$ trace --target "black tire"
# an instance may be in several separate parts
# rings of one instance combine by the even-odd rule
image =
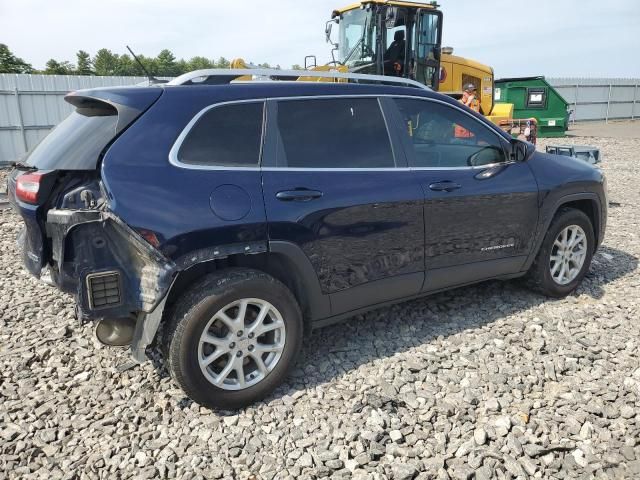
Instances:
[[[172,377],[190,398],[199,404],[210,408],[233,409],[244,407],[265,397],[284,381],[300,350],[303,336],[303,328],[301,311],[291,291],[279,281],[263,272],[241,268],[234,268],[220,271],[206,276],[185,291],[175,304],[169,316],[163,340],[164,351],[168,369]],[[271,303],[281,314],[284,321],[286,334],[284,349],[280,358],[273,369],[260,382],[241,390],[229,390],[218,387],[205,378],[198,362],[198,346],[203,330],[214,314],[227,305],[242,298],[258,298]]]
[[[548,296],[560,298],[566,296],[576,289],[583,279],[590,267],[591,262],[595,247],[595,237],[592,223],[587,215],[579,210],[571,208],[561,208],[556,214],[548,230],[538,253],[526,277],[527,283],[530,287]],[[551,254],[555,240],[563,230],[572,225],[577,225],[585,232],[587,240],[587,248],[585,260],[577,276],[569,283],[562,285],[553,279],[550,268]]]

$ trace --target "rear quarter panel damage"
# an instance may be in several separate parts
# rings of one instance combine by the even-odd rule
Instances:
[[[174,263],[144,241],[140,236],[117,217],[109,212],[53,209],[48,214],[48,234],[52,239],[53,257],[59,268],[54,274],[56,283],[64,290],[76,295],[79,308],[84,319],[92,319],[129,316],[132,312],[152,312],[167,292],[177,269]],[[92,309],[89,303],[87,287],[87,275],[106,271],[118,272],[121,277],[121,301],[119,305],[100,309]]]

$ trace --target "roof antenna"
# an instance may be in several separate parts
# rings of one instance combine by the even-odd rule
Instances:
[[[155,84],[159,84],[168,83],[167,80],[164,80],[158,79],[150,74],[148,70],[146,69],[144,65],[127,44],[126,47],[129,51],[135,60],[139,65],[143,71],[146,75],[151,85]]]

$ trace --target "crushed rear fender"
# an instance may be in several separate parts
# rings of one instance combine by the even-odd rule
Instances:
[[[57,268],[50,268],[51,280],[64,291],[74,294],[82,319],[118,318],[136,314],[153,312],[165,297],[176,273],[176,265],[148,243],[137,233],[116,216],[108,211],[88,210],[50,209],[47,215],[47,236],[51,238],[52,262]]]

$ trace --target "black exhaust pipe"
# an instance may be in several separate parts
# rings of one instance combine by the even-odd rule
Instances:
[[[116,318],[114,319],[106,319],[100,320],[96,326],[95,333],[97,338],[103,345],[110,346],[118,346],[118,347],[130,345],[133,338],[135,327],[135,320],[131,318]]]

